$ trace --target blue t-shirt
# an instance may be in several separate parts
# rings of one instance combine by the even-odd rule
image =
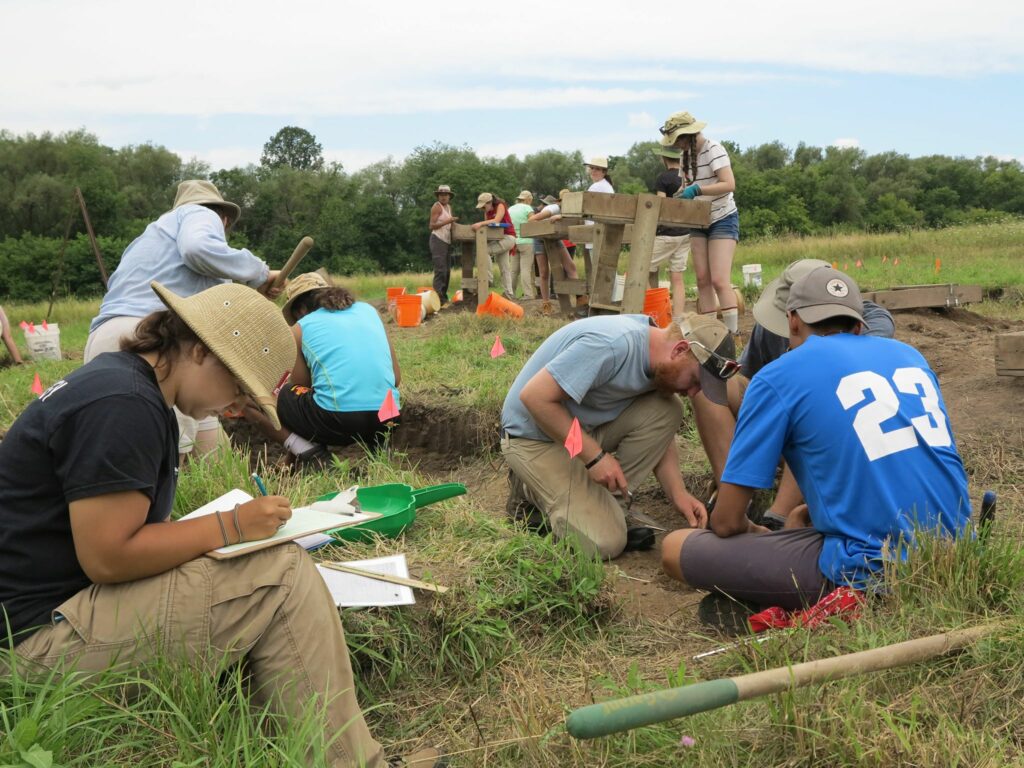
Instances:
[[[564,326],[544,341],[517,376],[504,402],[502,413],[502,429],[512,436],[544,441],[551,441],[536,423],[520,399],[521,390],[536,373],[545,368],[571,399],[564,404],[585,431],[614,420],[639,396],[655,389],[649,358],[650,317],[643,315],[621,315],[586,318]]]
[[[297,321],[302,330],[302,352],[311,374],[315,402],[323,409],[338,412],[377,411],[384,402],[388,389],[392,392],[396,407],[400,407],[398,390],[395,385],[393,362],[385,329],[376,310],[365,302],[356,302],[346,310],[318,309]]]
[[[875,337],[839,334],[813,337],[764,368],[753,378],[745,395],[722,481],[754,488],[771,488],[780,453],[791,467],[808,504],[814,527],[826,536],[818,563],[822,573],[834,583],[861,586],[882,567],[883,549],[891,556],[901,536],[908,543],[916,527],[958,535],[967,523],[971,511],[965,472],[954,442],[936,378],[920,352],[899,341]]]

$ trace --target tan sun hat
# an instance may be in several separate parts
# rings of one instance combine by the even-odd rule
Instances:
[[[442,194],[447,194],[452,197],[454,197],[454,194],[449,186],[450,185],[443,184],[439,185],[435,192],[435,196]]]
[[[475,207],[478,209],[482,208],[487,204],[492,202],[494,198],[492,194],[488,192],[483,192],[478,196],[477,203]]]
[[[789,264],[780,277],[768,283],[752,310],[755,320],[768,331],[784,338],[789,338],[789,329],[786,306],[789,298],[792,285],[804,276],[819,267],[830,266],[828,262],[817,259],[802,259]]]
[[[270,419],[275,428],[281,428],[276,407],[277,395],[287,380],[297,356],[296,342],[289,327],[275,305],[253,289],[241,284],[227,283],[215,286],[189,297],[178,296],[154,280],[150,285],[164,303],[172,310],[193,330],[203,343],[229,370],[238,380],[244,390]]]
[[[547,195],[543,197],[542,196],[541,201],[546,205],[550,205],[557,204],[560,200],[551,195]]]
[[[700,364],[700,377],[701,391],[711,402],[721,405],[728,404],[726,379],[739,369],[735,357],[735,345],[732,335],[726,326],[715,318],[691,313],[687,313],[677,324],[683,337],[690,345],[690,350]]]
[[[297,321],[292,311],[292,306],[295,300],[300,296],[311,291],[331,287],[329,282],[320,272],[311,272],[300,275],[288,284],[285,291],[286,302],[282,308],[283,315],[289,325],[294,325]]]
[[[572,191],[568,188],[564,188],[559,192],[558,197],[558,201],[559,201],[564,198],[565,195],[570,193]]]
[[[518,201],[527,201],[525,200],[533,201],[533,194],[528,190],[524,190],[519,193],[516,199]]]
[[[660,142],[663,146],[672,146],[681,135],[699,133],[708,123],[696,120],[690,113],[684,111],[672,114],[665,122],[663,126],[659,129],[662,135]]]
[[[211,182],[204,180],[193,180],[182,181],[178,186],[173,209],[189,204],[208,205],[214,205],[224,210],[229,219],[229,226],[237,222],[241,213],[241,209],[237,204],[225,200],[215,185]]]
[[[583,164],[587,166],[599,168],[607,170],[608,166],[608,158],[605,156],[592,156]]]

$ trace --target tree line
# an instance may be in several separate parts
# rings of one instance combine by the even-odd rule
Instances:
[[[95,295],[102,292],[97,270],[74,199],[74,187],[82,190],[108,271],[114,270],[124,248],[155,218],[171,207],[177,183],[185,178],[209,178],[226,197],[242,205],[243,216],[229,237],[235,247],[246,247],[278,267],[305,234],[317,240],[312,259],[336,274],[429,270],[426,223],[437,185],[446,183],[454,189],[453,209],[463,222],[476,221],[475,199],[484,190],[512,201],[522,188],[538,196],[587,187],[580,151],[543,150],[523,157],[481,158],[470,148],[439,143],[418,147],[402,161],[387,158],[350,174],[338,163],[324,162],[320,143],[306,130],[288,125],[267,141],[259,164],[216,170],[197,160],[185,160],[165,148],[148,144],[118,148],[106,147],[87,131],[20,136],[0,130],[0,296],[34,301],[49,296],[54,283],[58,294]],[[987,221],[1024,213],[1024,170],[1019,162],[988,157],[908,156],[894,151],[871,155],[857,148],[798,146],[793,151],[777,141],[745,149],[726,141],[735,172],[742,238],[858,231],[889,231]],[[634,144],[625,155],[610,157],[610,174],[617,192],[649,192],[662,166],[653,141]]]

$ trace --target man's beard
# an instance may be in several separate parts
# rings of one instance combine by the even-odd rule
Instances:
[[[671,361],[655,364],[653,371],[655,387],[660,394],[667,396],[673,395],[679,393],[678,383],[682,369],[686,367],[688,361],[686,357],[681,354],[675,361]]]

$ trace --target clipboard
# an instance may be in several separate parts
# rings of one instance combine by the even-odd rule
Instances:
[[[351,515],[341,515],[308,507],[294,508],[292,517],[271,537],[260,540],[247,541],[218,548],[206,553],[206,556],[219,560],[229,559],[265,549],[312,534],[358,524],[381,516],[380,513],[362,511]],[[211,514],[216,511],[231,511],[235,505],[245,503],[254,499],[251,495],[239,489],[234,489],[228,492],[179,519],[186,520]]]

